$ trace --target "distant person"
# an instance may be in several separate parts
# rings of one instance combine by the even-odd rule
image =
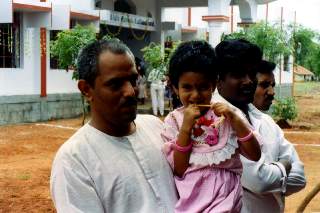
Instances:
[[[263,60],[259,65],[257,69],[257,85],[254,97],[253,105],[258,109],[261,111],[268,111],[271,105],[275,95],[275,91],[274,89],[275,85],[275,81],[274,74],[273,72],[276,66],[276,64],[275,63]]]
[[[215,83],[217,72],[214,49],[205,41],[191,41],[180,44],[172,56],[169,63],[169,76],[175,91],[179,96],[183,106],[170,113],[165,119],[165,128],[162,136],[165,142],[164,152],[174,172],[176,186],[179,194],[179,199],[175,209],[175,213],[186,212],[194,213],[199,212],[240,212],[242,204],[242,187],[240,182],[242,169],[239,153],[254,161],[258,161],[260,157],[260,146],[247,121],[226,104],[220,103],[214,103],[210,106],[211,97],[216,85]],[[213,126],[220,121],[222,115],[226,118],[219,126]]]
[[[150,93],[151,97],[153,114],[156,116],[158,115],[158,111],[162,117],[164,114],[164,103],[165,83],[165,72],[164,68],[160,68],[158,69],[152,69],[148,76],[148,81],[151,83],[150,88]]]
[[[243,200],[243,206],[241,212],[248,213],[279,213],[284,211],[284,200],[286,196],[299,191],[305,187],[306,182],[303,163],[300,160],[296,151],[291,143],[285,139],[283,132],[270,116],[261,112],[252,105],[256,88],[256,77],[259,65],[262,60],[262,52],[259,47],[243,39],[234,39],[220,42],[216,48],[217,59],[220,65],[219,74],[216,93],[214,94],[213,101],[227,103],[236,110],[241,110],[256,131],[260,134],[263,144],[261,148],[261,159],[257,162],[251,161],[241,156],[241,160],[243,164],[243,172],[241,182],[244,189]]]
[[[138,95],[137,97],[140,104],[144,104],[147,97],[146,86],[146,82],[147,82],[145,74],[145,69],[144,65],[140,59],[136,57],[135,59],[136,67],[138,74],[137,82],[138,90]]]
[[[108,41],[102,40],[91,43],[82,50],[78,58],[78,66],[79,77],[78,88],[90,104],[91,114],[91,120],[81,128],[66,142],[60,148],[55,157],[52,167],[50,182],[50,188],[53,201],[58,212],[65,213],[77,212],[100,213],[106,212],[111,213],[173,212],[177,199],[171,169],[161,152],[162,142],[160,134],[163,129],[163,123],[157,117],[149,115],[136,115],[137,109],[136,93],[138,89],[136,83],[138,75],[136,69],[133,55],[129,48],[118,40],[113,39]]]

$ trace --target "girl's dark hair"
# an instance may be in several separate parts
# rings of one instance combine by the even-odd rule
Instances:
[[[200,73],[206,76],[205,77],[213,82],[216,80],[217,76],[216,59],[215,52],[211,45],[204,41],[189,41],[180,44],[174,52],[171,57],[169,61],[168,75],[170,80],[174,87],[178,88],[179,79],[183,73],[193,71],[191,72]]]

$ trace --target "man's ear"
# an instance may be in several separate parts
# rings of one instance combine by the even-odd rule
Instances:
[[[92,100],[91,87],[86,81],[81,79],[81,80],[78,81],[78,88],[81,92],[84,97],[85,97],[88,102],[91,102]]]

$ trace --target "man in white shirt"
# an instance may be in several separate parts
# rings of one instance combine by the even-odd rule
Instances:
[[[151,97],[153,114],[156,116],[158,115],[158,110],[161,116],[165,115],[164,114],[164,103],[165,83],[165,77],[164,72],[165,72],[164,68],[160,67],[159,69],[152,69],[148,76],[148,81],[151,83],[150,88],[150,93]]]
[[[91,112],[91,121],[80,129],[65,143],[61,146],[53,162],[50,183],[51,194],[56,208],[58,212],[92,212],[96,213],[109,212],[123,213],[160,212],[173,212],[177,197],[170,167],[161,152],[162,141],[160,135],[162,128],[162,122],[156,117],[149,115],[136,116],[137,106],[136,94],[138,89],[136,83],[138,75],[135,66],[133,53],[119,40],[100,40],[86,46],[79,55],[78,62],[79,81],[78,88],[90,104]]]
[[[284,138],[283,132],[271,117],[261,112],[252,105],[256,84],[256,79],[257,67],[261,61],[262,57],[262,52],[258,47],[244,40],[226,40],[217,45],[216,50],[218,60],[220,64],[219,75],[217,90],[213,97],[213,101],[218,102],[226,102],[236,107],[242,111],[257,132],[261,135],[263,143],[261,150],[261,157],[258,162],[254,162],[242,157],[243,168],[242,183],[244,190],[242,212],[263,213],[275,213],[284,211],[284,196],[294,193],[304,188],[306,183],[303,165],[298,156],[292,144]]]
[[[275,84],[275,80],[273,72],[276,66],[276,64],[268,61],[262,60],[258,66],[257,69],[257,85],[254,97],[253,105],[259,110],[262,111],[268,111],[271,105],[275,95],[275,89],[274,91]]]

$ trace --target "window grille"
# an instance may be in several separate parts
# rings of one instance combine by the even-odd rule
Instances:
[[[14,13],[13,18],[13,23],[5,24],[0,24],[0,68],[16,68],[20,67],[20,14],[18,13]]]

